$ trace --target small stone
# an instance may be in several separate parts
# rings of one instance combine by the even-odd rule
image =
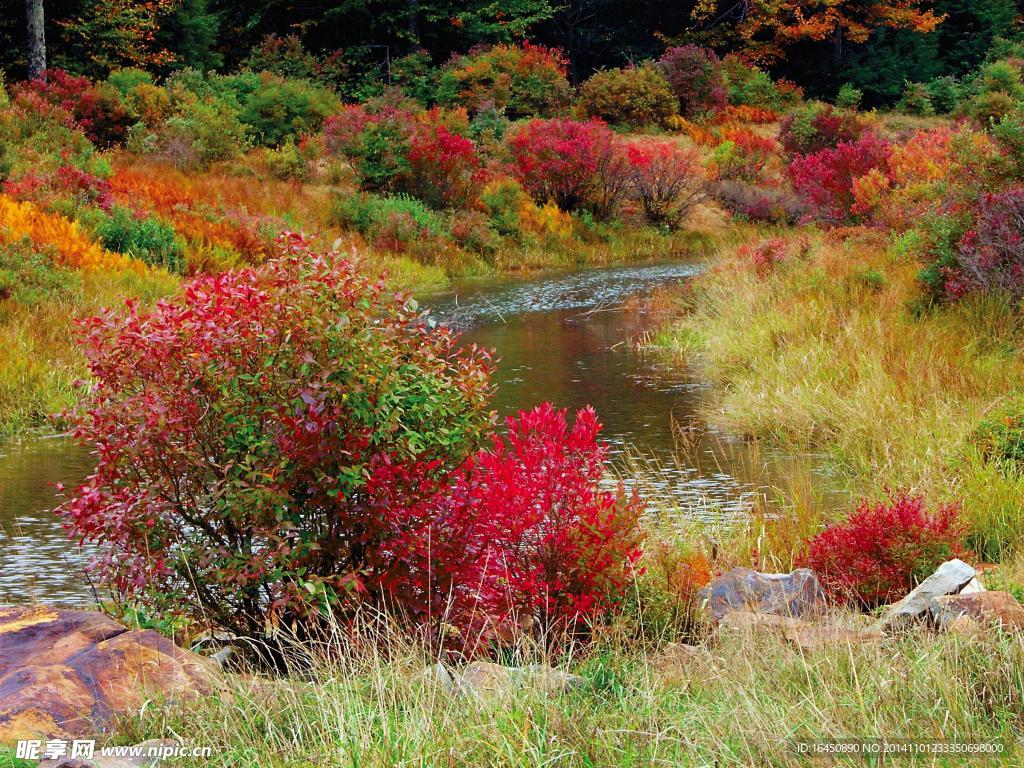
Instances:
[[[489,662],[477,661],[469,664],[455,677],[455,685],[458,690],[465,695],[480,698],[498,698],[508,695],[513,687],[522,681],[522,674],[520,670]]]
[[[717,578],[697,593],[698,600],[704,601],[711,620],[717,623],[730,611],[743,611],[799,618],[806,618],[823,614],[828,610],[825,594],[815,574],[810,569],[798,569],[790,573],[761,573],[748,568],[736,568]]]
[[[929,604],[929,614],[936,627],[948,630],[959,620],[968,618],[980,625],[999,626],[1011,630],[1024,631],[1024,606],[1010,593],[1003,591],[987,591],[971,593],[941,596],[932,599]],[[967,625],[961,622],[961,630]]]
[[[958,559],[953,559],[939,566],[936,571],[898,602],[888,607],[873,628],[883,631],[897,629],[925,616],[928,610],[929,601],[934,598],[958,593],[976,577],[976,571],[972,566]]]
[[[422,670],[415,678],[428,687],[441,689],[448,694],[454,693],[456,689],[456,684],[454,679],[449,671],[440,661],[433,665]]]
[[[589,687],[589,681],[584,677],[542,664],[534,664],[523,668],[528,681],[550,695],[560,695],[572,691],[580,690]]]

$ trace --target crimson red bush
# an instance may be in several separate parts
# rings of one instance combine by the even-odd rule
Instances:
[[[479,163],[474,144],[467,138],[451,132],[446,126],[434,119],[417,123],[412,132],[408,157],[409,167],[408,179],[399,187],[436,208],[465,206],[473,199],[481,180]]]
[[[963,532],[958,515],[958,505],[943,505],[934,513],[929,512],[922,498],[902,494],[874,505],[864,500],[849,520],[826,529],[807,542],[807,551],[798,564],[814,570],[831,596],[839,602],[853,602],[869,608],[900,598],[944,561],[963,553]]]
[[[391,546],[398,556],[388,579],[397,601],[410,608],[419,622],[458,628],[457,642],[465,651],[481,648],[490,638],[521,630],[551,644],[557,644],[569,634],[586,630],[586,623],[604,612],[623,588],[640,553],[639,502],[635,497],[600,489],[607,447],[597,441],[600,425],[592,408],[580,410],[570,427],[566,412],[545,404],[507,419],[508,436],[495,438],[493,446],[474,455],[433,496],[407,507],[388,499],[384,513],[418,523],[407,526]],[[384,487],[407,487],[392,481],[393,470],[389,468],[382,475]]]
[[[679,100],[683,113],[689,116],[725,108],[727,101],[727,92],[724,81],[721,61],[713,51],[693,44],[668,48],[656,64]]]
[[[639,199],[647,220],[653,224],[662,224],[674,229],[694,206],[706,197],[707,186],[697,151],[670,141],[659,141],[630,144],[627,149],[627,157],[630,168],[629,174],[633,190]]]
[[[540,204],[553,200],[562,210],[572,210],[584,204],[588,199],[593,178],[598,166],[598,148],[613,142],[613,134],[604,123],[596,120],[585,122],[563,119],[533,119],[512,134],[508,140],[515,174],[525,190]]]
[[[803,199],[809,208],[810,216],[830,224],[839,224],[851,217],[851,208],[855,201],[853,191],[854,181],[875,168],[883,168],[889,152],[888,142],[872,133],[866,133],[855,141],[840,143],[834,148],[794,157],[789,166],[789,176],[795,190]]]
[[[1024,186],[1015,186],[1001,192],[984,194],[979,201],[974,226],[965,233],[961,241],[956,265],[946,273],[946,292],[953,299],[972,291],[1002,291],[1016,299],[1024,298]]]
[[[125,312],[106,311],[82,323],[81,338],[93,384],[79,408],[69,414],[77,438],[97,449],[98,468],[58,509],[71,534],[100,548],[95,567],[116,592],[161,611],[178,612],[247,637],[262,637],[269,626],[312,633],[323,616],[347,616],[357,603],[384,604],[383,581],[397,555],[385,545],[401,534],[402,518],[382,516],[368,490],[368,479],[381,465],[396,468],[393,481],[408,484],[392,493],[411,497],[442,482],[489,433],[489,356],[477,349],[459,349],[451,332],[429,326],[403,296],[395,296],[339,254],[314,254],[299,235],[282,236],[280,258],[264,267],[199,278],[185,285],[182,294],[145,313],[132,303]]]
[[[94,84],[86,77],[72,75],[62,69],[48,69],[43,77],[20,84],[19,89],[35,94],[43,99],[49,104],[60,108],[71,114],[76,123],[93,142],[106,146],[121,142],[127,131],[136,120],[115,88],[104,84]]]

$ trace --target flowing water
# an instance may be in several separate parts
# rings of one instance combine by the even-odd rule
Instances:
[[[655,322],[650,314],[625,301],[656,288],[686,280],[700,269],[696,264],[680,263],[584,271],[530,280],[464,284],[451,291],[421,299],[438,320],[462,330],[464,339],[498,351],[496,407],[503,416],[544,401],[575,409],[590,403],[597,409],[618,468],[641,466],[645,491],[674,501],[686,514],[729,518],[746,514],[753,502],[795,458],[765,453],[725,434],[693,424],[708,390],[697,377],[667,367],[656,357],[639,352],[635,343]],[[0,444],[0,603],[37,600],[65,604],[90,603],[93,597],[83,570],[87,556],[69,541],[51,511],[55,503],[55,483],[73,486],[91,469],[91,455],[64,438],[52,437]],[[686,444],[685,460],[677,460],[680,440]]]

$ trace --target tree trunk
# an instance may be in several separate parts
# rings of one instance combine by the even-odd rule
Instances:
[[[410,53],[415,53],[420,47],[419,27],[420,13],[420,4],[419,0],[407,0],[406,4],[407,10],[407,18],[410,49]]]
[[[41,79],[46,68],[46,55],[44,25],[44,13],[43,0],[26,0],[27,31],[28,49],[28,76],[30,80]]]
[[[837,24],[833,37],[833,63],[838,66],[842,62],[843,54],[843,30],[841,25]]]

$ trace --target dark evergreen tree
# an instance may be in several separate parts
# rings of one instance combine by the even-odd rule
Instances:
[[[210,9],[208,0],[181,0],[180,5],[174,14],[169,17],[161,29],[159,35],[162,44],[175,54],[174,68],[189,67],[204,71],[215,70],[222,66],[224,57],[217,47],[219,39],[221,21],[219,14]]]

